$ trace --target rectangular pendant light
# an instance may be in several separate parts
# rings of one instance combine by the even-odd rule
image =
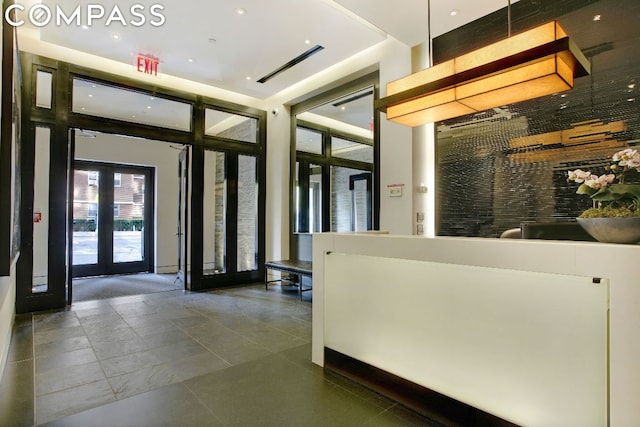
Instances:
[[[376,109],[387,113],[387,119],[408,126],[416,126],[431,122],[435,122],[572,89],[574,85],[574,78],[590,74],[590,63],[556,20],[540,26],[476,50],[387,84],[387,96],[375,102]]]

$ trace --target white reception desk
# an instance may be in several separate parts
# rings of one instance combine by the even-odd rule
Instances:
[[[409,236],[323,233],[313,235],[313,362],[323,367],[325,347],[516,424],[531,426],[638,426],[640,414],[640,245],[624,245],[534,240],[467,238],[428,238]]]

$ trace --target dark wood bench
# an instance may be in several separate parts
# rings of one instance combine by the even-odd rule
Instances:
[[[278,282],[285,283],[297,286],[299,291],[300,297],[302,300],[302,292],[309,291],[313,288],[303,288],[303,277],[307,277],[312,278],[312,261],[292,260],[280,260],[278,261],[269,261],[265,262],[265,289],[268,290],[268,284]],[[279,279],[268,280],[268,276],[269,270],[273,270],[288,273],[288,277],[281,276]]]

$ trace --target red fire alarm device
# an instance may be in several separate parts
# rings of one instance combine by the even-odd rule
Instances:
[[[33,222],[36,223],[40,223],[42,220],[42,213],[40,212],[34,212],[33,215]]]

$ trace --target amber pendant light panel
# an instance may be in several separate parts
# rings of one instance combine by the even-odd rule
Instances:
[[[376,103],[378,110],[386,111],[388,120],[413,127],[431,122],[435,122],[564,91],[573,88],[575,77],[589,74],[590,68],[587,60],[556,20],[540,26],[387,84],[387,96]]]

